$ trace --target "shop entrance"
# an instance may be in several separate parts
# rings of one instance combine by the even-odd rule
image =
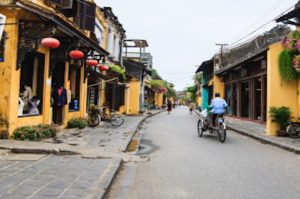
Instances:
[[[60,125],[63,124],[63,115],[64,113],[63,109],[66,104],[67,96],[65,88],[64,90],[65,74],[65,63],[63,62],[59,62],[61,63],[56,63],[52,73],[51,101],[52,109],[52,119],[53,123]]]
[[[240,101],[241,105],[241,116],[247,118],[249,118],[249,81],[244,81],[242,82],[241,83],[241,103]]]

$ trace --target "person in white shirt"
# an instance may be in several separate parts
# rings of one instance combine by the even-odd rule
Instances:
[[[215,121],[218,116],[224,114],[226,110],[226,109],[228,106],[225,100],[220,97],[220,93],[215,93],[215,97],[212,101],[210,106],[211,106],[213,114],[212,117],[212,123],[215,128]]]

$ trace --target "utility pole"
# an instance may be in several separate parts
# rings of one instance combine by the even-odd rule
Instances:
[[[229,45],[225,43],[218,43],[215,45],[220,46],[220,56],[219,63],[220,67],[223,67],[223,59],[224,47]]]

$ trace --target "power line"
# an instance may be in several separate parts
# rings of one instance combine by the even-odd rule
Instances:
[[[272,13],[272,10],[276,9],[279,5],[286,1],[287,0],[278,0],[274,5],[264,11],[262,15],[260,16],[249,25],[242,31],[235,36],[233,40],[236,40],[237,39],[245,33],[248,32],[248,29],[251,28],[259,22],[260,22]]]
[[[247,38],[258,31],[259,30],[261,29],[270,23],[275,21],[277,18],[286,13],[295,7],[293,6],[295,5],[292,6],[286,10],[282,12],[278,15],[262,25],[257,28],[241,38],[234,42],[230,44],[230,48],[233,48],[233,46],[246,38]]]

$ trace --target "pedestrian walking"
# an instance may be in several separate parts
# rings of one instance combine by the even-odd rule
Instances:
[[[191,115],[193,111],[195,106],[193,102],[190,102],[189,107],[190,113]]]
[[[172,110],[172,103],[169,99],[167,102],[167,109],[169,115]]]

